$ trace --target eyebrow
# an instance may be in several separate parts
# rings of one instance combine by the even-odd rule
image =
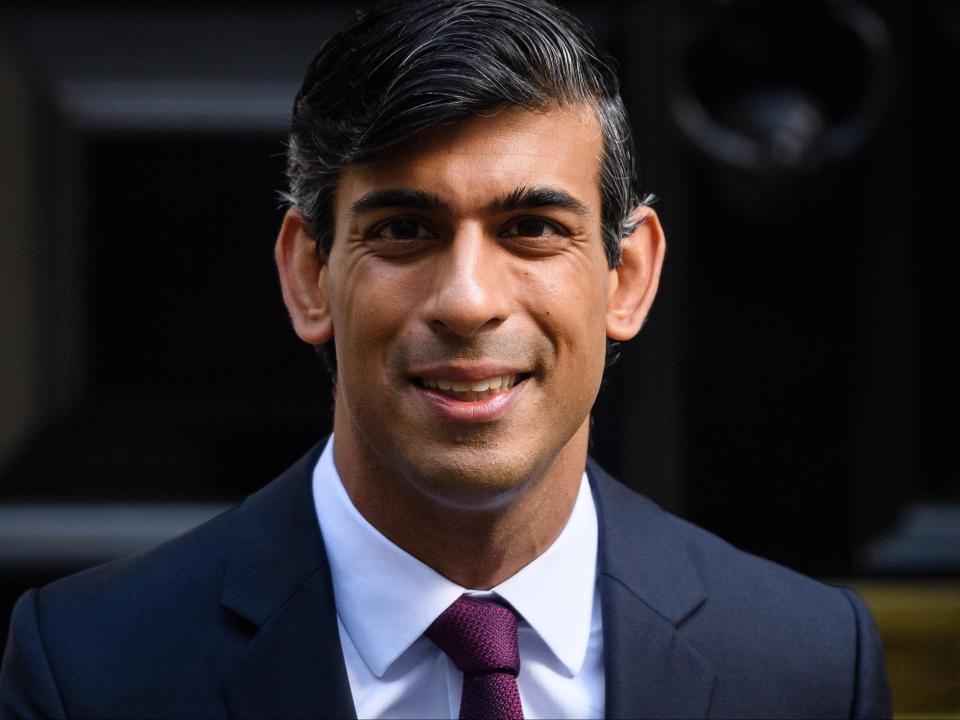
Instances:
[[[522,186],[498,198],[490,205],[490,209],[497,212],[508,212],[521,209],[531,209],[545,207],[555,207],[571,211],[579,215],[589,215],[590,212],[586,205],[568,193],[560,189],[551,187],[530,187]]]
[[[372,191],[364,195],[352,204],[350,211],[353,215],[389,208],[407,208],[432,211],[447,209],[447,205],[437,195],[414,189],[387,189],[383,190]]]
[[[590,212],[586,205],[565,191],[558,188],[542,186],[531,187],[521,186],[493,200],[487,208],[494,212],[509,212],[517,210],[547,207],[555,207],[571,211],[579,215],[589,215]],[[352,204],[350,210],[351,216],[388,208],[405,208],[429,211],[447,211],[450,207],[436,194],[414,189],[393,188],[389,189],[372,191],[364,195]]]

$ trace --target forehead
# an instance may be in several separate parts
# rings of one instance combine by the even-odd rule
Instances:
[[[374,164],[345,169],[338,186],[336,206],[338,218],[354,199],[370,191],[395,188],[423,190],[437,196],[448,206],[467,213],[485,206],[493,199],[521,187],[554,187],[570,194],[597,214],[598,222],[600,201],[599,172],[603,144],[599,123],[593,108],[585,104],[536,112],[517,108],[507,108],[455,121],[425,132],[390,152]]]

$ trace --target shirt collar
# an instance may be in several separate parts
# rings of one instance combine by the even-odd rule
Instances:
[[[332,435],[313,471],[313,493],[319,524],[330,563],[338,616],[370,672],[379,677],[425,632],[429,625],[467,589],[453,583],[387,539],[360,514],[345,491],[334,463]],[[559,536],[548,549],[519,572],[491,590],[512,605],[561,662],[571,677],[583,666],[588,645],[596,576],[597,540],[597,514],[585,473],[570,518]]]
[[[552,545],[533,561],[493,590],[502,597],[526,620],[564,666],[571,677],[578,673],[584,662],[589,642],[596,578],[598,535],[597,514],[588,480],[584,472],[573,509],[566,525]]]

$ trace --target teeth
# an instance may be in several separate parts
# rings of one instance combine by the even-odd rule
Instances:
[[[516,381],[516,375],[504,375],[485,379],[470,383],[457,382],[440,379],[422,378],[423,385],[428,388],[457,393],[463,393],[467,394],[466,398],[460,398],[467,401],[480,400],[501,390],[512,388]]]

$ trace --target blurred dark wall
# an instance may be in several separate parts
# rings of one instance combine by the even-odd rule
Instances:
[[[960,48],[956,8],[950,3],[679,3],[653,0],[641,3],[567,3],[591,23],[618,58],[643,164],[644,188],[654,192],[670,244],[662,290],[647,326],[609,373],[596,410],[592,451],[608,469],[668,507],[750,550],[815,575],[956,573],[959,565],[940,551],[950,532],[894,565],[869,550],[879,537],[895,538],[906,509],[955,507],[960,500],[952,440],[957,436],[958,344],[953,301],[958,252],[952,236],[958,117],[951,101]],[[330,429],[330,386],[312,352],[289,329],[272,267],[272,244],[280,218],[285,120],[303,70],[317,47],[351,13],[349,4],[251,5],[242,12],[212,3],[136,9],[114,5],[6,9],[0,17],[0,190],[1,321],[0,504],[237,500],[276,475]],[[689,122],[692,101],[721,127],[770,141],[774,152],[767,164],[739,164],[730,135],[698,136]],[[6,561],[0,615],[22,589],[83,564],[52,559],[42,567]],[[856,141],[824,153],[828,129],[852,120],[866,91],[878,93]],[[873,22],[870,44],[830,8],[860,7]]]
[[[746,548],[815,575],[958,573],[960,548],[960,488],[955,458],[958,343],[953,282],[959,262],[951,239],[954,169],[960,158],[951,88],[960,66],[960,16],[954,3],[697,3],[648,2],[629,5],[630,38],[621,38],[626,89],[642,146],[648,187],[663,196],[659,207],[670,241],[663,297],[637,349],[643,379],[629,379],[637,398],[663,396],[658,384],[664,375],[672,384],[667,421],[678,423],[673,495],[686,516]],[[654,427],[636,415],[624,443]],[[642,464],[634,466],[636,484],[643,485]]]

